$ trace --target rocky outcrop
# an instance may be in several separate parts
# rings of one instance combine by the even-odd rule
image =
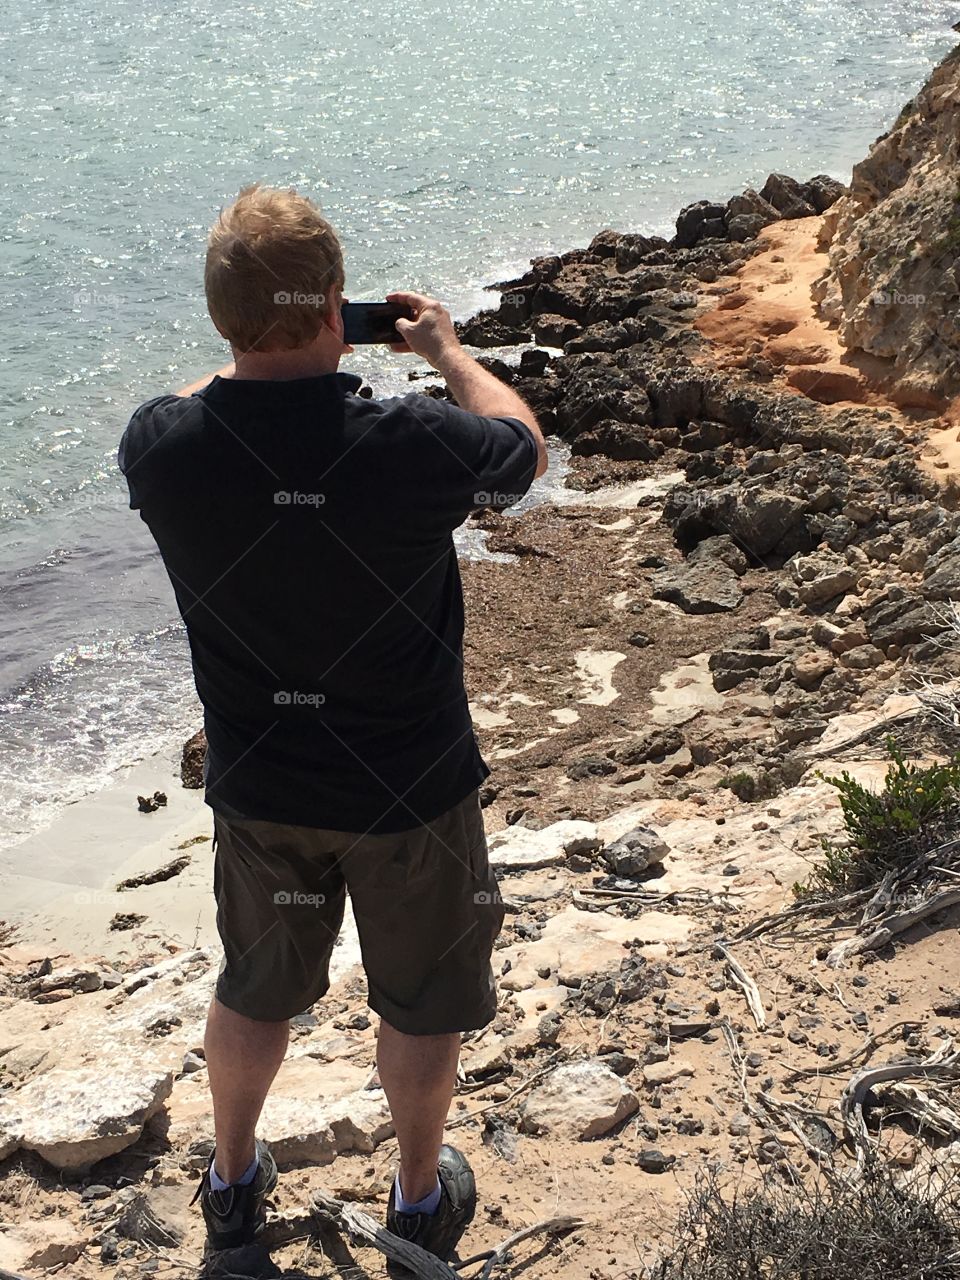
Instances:
[[[95,1068],[79,1071],[54,1069],[38,1077],[4,1100],[0,1114],[0,1153],[8,1154],[20,1147],[35,1152],[57,1169],[72,1171],[81,1170],[135,1143],[147,1122],[159,1111],[173,1087],[173,1073],[157,1070],[144,1070],[133,1066],[118,1069],[114,1063],[108,1072]]]
[[[957,318],[960,292],[960,46],[937,67],[920,93],[904,108],[892,129],[875,143],[868,156],[854,168],[851,191],[828,213],[822,239],[829,244],[829,266],[813,290],[823,317],[838,324],[845,347],[890,360],[901,402],[922,404],[960,393],[960,325]]]

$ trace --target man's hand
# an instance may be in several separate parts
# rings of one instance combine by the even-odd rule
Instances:
[[[520,396],[474,360],[461,346],[448,311],[435,299],[414,292],[395,292],[387,295],[387,301],[403,304],[413,310],[414,320],[398,319],[395,325],[404,338],[403,344],[394,344],[392,350],[413,352],[426,359],[443,378],[459,407],[481,416],[515,418],[528,426],[537,442],[538,452],[537,478],[547,472],[548,460],[545,443],[535,414]]]
[[[400,352],[411,352],[422,357],[438,371],[462,350],[449,313],[438,300],[413,292],[394,292],[387,295],[387,301],[408,307],[413,313],[414,318],[410,320],[403,318],[396,321],[396,327],[404,341],[392,345],[393,350]]]

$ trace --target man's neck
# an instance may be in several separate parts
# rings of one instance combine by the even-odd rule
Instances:
[[[339,364],[339,353],[332,357],[329,352],[319,352],[311,347],[289,351],[267,352],[235,352],[235,370],[232,376],[240,380],[273,380],[280,381],[323,376],[336,372]]]

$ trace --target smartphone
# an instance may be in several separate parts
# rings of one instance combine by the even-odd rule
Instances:
[[[394,326],[398,318],[413,318],[413,312],[409,307],[384,301],[365,303],[345,303],[342,307],[345,343],[351,345],[388,344],[404,341]]]

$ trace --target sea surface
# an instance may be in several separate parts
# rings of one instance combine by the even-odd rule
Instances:
[[[184,637],[166,580],[114,466],[117,441],[135,404],[218,367],[229,357],[205,316],[201,284],[204,231],[219,207],[252,179],[295,186],[318,200],[343,237],[350,298],[378,299],[390,288],[412,286],[441,296],[459,316],[490,300],[481,287],[522,267],[531,255],[585,244],[599,228],[667,232],[681,204],[758,185],[772,168],[804,178],[821,171],[843,178],[953,43],[960,5],[932,0],[775,0],[749,5],[713,0],[480,0],[376,0],[344,6],[309,0],[274,0],[268,5],[209,0],[159,5],[141,0],[5,0],[0,36],[0,347],[0,848],[47,824],[62,806],[103,785],[117,768],[180,740],[199,723]],[[381,395],[406,390],[409,362],[369,352],[351,361]]]

